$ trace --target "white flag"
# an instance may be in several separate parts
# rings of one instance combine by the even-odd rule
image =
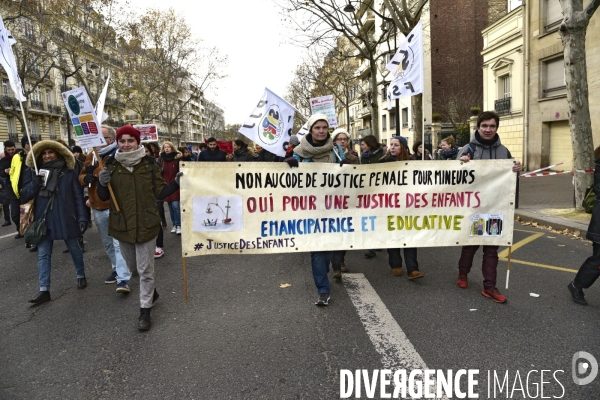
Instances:
[[[269,151],[279,156],[285,156],[286,149],[292,130],[294,118],[294,107],[286,101],[281,98],[267,88],[265,88],[265,92],[252,113],[239,130],[239,132]]]
[[[26,101],[26,99],[21,81],[19,77],[15,59],[12,49],[12,45],[16,43],[16,41],[5,27],[2,19],[0,15],[0,63],[5,70],[14,93],[17,100],[21,102]]]
[[[100,95],[95,108],[96,115],[100,123],[104,122],[109,117],[104,111],[105,100],[106,98],[108,86],[110,79],[110,72],[105,83],[103,90]]]
[[[387,95],[388,109],[392,109],[391,100],[407,96],[413,96],[422,93],[424,89],[423,78],[423,47],[422,24],[420,21],[400,45],[395,55],[385,67],[392,73],[392,80],[388,88]]]

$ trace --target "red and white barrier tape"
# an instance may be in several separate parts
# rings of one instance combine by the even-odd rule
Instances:
[[[557,166],[572,162],[574,160],[567,160],[569,161],[564,161],[553,165],[535,170],[528,173],[527,173],[528,175],[531,174],[537,173],[545,170],[550,169]]]
[[[524,178],[528,177],[532,177],[547,176],[569,173],[573,172],[570,170],[566,170],[564,171],[549,172],[535,173],[526,173],[518,176]],[[590,169],[586,170],[575,170],[575,172],[586,173],[593,173],[595,169]]]

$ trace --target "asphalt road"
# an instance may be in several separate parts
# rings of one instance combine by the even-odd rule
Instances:
[[[566,286],[581,263],[591,252],[591,243],[516,224],[509,290],[504,289],[506,262],[500,261],[498,287],[509,298],[508,304],[497,304],[481,296],[481,253],[477,254],[468,290],[455,287],[459,248],[420,248],[419,263],[426,277],[415,282],[391,274],[385,250],[369,261],[358,251],[348,252],[346,263],[352,272],[343,283],[332,283],[331,306],[318,309],[308,254],[213,256],[187,260],[189,303],[184,303],[179,238],[166,232],[166,255],[156,263],[156,281],[161,297],[152,311],[153,328],[144,334],[136,330],[139,311],[137,277],[131,281],[132,294],[115,294],[115,286],[102,283],[111,271],[95,228],[86,233],[87,251],[85,257],[88,288],[77,290],[74,268],[68,254],[63,254],[64,244],[56,242],[53,260],[51,302],[32,308],[26,301],[37,294],[37,255],[26,250],[22,241],[9,237],[0,238],[0,399],[180,398],[211,399],[235,398],[288,399],[340,399],[340,370],[405,369],[419,360],[431,369],[479,369],[477,392],[480,398],[488,398],[488,372],[504,378],[508,370],[508,387],[497,393],[496,398],[532,398],[540,384],[539,370],[553,371],[544,377],[544,396],[568,399],[596,399],[600,390],[600,376],[586,386],[577,386],[571,378],[572,358],[576,351],[587,351],[600,361],[600,343],[595,337],[600,329],[600,283],[587,291],[588,307],[572,304]],[[358,282],[367,282],[375,294],[360,290]],[[519,243],[537,233],[543,234],[521,247]],[[0,237],[12,233],[12,228],[0,228]]]

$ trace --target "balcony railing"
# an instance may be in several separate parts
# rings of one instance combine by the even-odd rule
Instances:
[[[62,110],[60,106],[50,104],[49,106],[48,104],[48,110],[51,114],[58,115],[62,115]]]
[[[370,112],[368,107],[365,107],[357,111],[357,117],[360,118],[370,115]]]
[[[357,132],[357,136],[360,137],[364,137],[369,135],[372,133],[370,127],[366,128],[358,129]]]
[[[137,115],[134,114],[130,114],[125,116],[125,119],[129,121],[133,120],[137,120],[138,119]]]
[[[45,111],[44,103],[41,101],[34,100],[30,100],[31,108],[32,109],[38,110]]]
[[[8,135],[9,140],[11,140],[16,143],[18,143],[20,142],[19,135],[17,132],[9,132]]]
[[[15,98],[8,96],[1,96],[0,99],[0,103],[3,107],[8,108],[20,109],[20,102]]]
[[[505,97],[507,98],[500,99],[495,101],[494,107],[497,114],[502,115],[510,114],[511,106],[511,97]]]
[[[37,142],[41,141],[41,135],[38,133],[31,133],[30,136],[32,142]]]

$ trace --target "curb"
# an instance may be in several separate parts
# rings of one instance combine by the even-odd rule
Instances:
[[[545,226],[549,226],[557,230],[564,230],[566,229],[574,231],[579,231],[581,234],[581,238],[585,239],[589,222],[571,220],[566,218],[540,213],[530,211],[520,210],[516,209],[514,214],[515,218],[519,217],[521,222],[533,222]]]

